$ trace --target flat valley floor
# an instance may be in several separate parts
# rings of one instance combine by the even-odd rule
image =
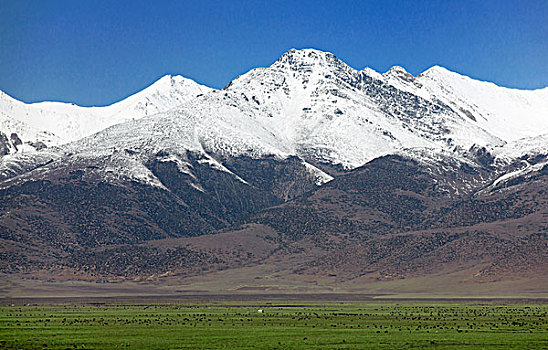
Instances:
[[[478,349],[548,349],[548,299],[465,299],[379,300],[372,297],[343,295],[305,296],[264,295],[260,296],[231,295],[227,296],[190,296],[183,298],[128,297],[124,298],[84,298],[0,299],[0,348],[7,349],[200,349]]]

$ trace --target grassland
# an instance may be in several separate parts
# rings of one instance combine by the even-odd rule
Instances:
[[[173,348],[182,349],[299,349],[303,348],[322,349],[421,349],[425,348],[448,349],[537,349],[548,348],[548,304],[516,304],[485,302],[348,302],[246,302],[224,301],[141,305],[97,304],[5,305],[0,307],[0,348],[47,349],[102,349],[119,348],[146,349],[150,348],[165,349]]]

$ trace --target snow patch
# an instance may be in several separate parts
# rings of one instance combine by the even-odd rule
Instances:
[[[304,161],[302,163],[306,168],[309,172],[315,176],[315,184],[319,186],[320,186],[334,179],[333,177],[314,166]]]

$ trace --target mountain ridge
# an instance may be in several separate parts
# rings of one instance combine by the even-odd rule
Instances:
[[[441,97],[442,94],[437,87],[428,89],[417,88],[414,84],[422,85],[422,81],[433,75],[440,79],[448,75],[455,77],[459,80],[467,80],[482,84],[485,82],[481,82],[439,66],[434,66],[428,69],[414,77],[398,66],[394,66],[383,75],[366,68],[360,71],[380,81],[382,76],[386,82],[400,89],[411,92],[418,96],[425,97],[430,100],[432,95]],[[56,111],[62,113],[64,109],[68,109],[69,113],[73,113],[77,114],[83,110],[91,112],[95,110],[98,113],[109,114],[106,119],[113,119],[112,115],[121,114],[114,109],[120,109],[123,105],[127,105],[139,98],[147,100],[147,91],[154,90],[167,90],[157,88],[158,86],[170,81],[172,82],[176,80],[183,81],[196,87],[195,91],[202,93],[212,91],[212,89],[198,85],[190,80],[179,76],[165,76],[147,88],[127,98],[108,106],[100,107],[82,107],[72,104],[53,102],[45,102],[29,104],[25,104],[8,97],[8,105],[13,103],[30,107],[44,108],[46,111],[59,109],[62,111]],[[172,97],[175,101],[171,102],[166,106],[158,107],[153,105],[146,111],[146,106],[147,102],[144,102],[145,106],[140,106],[141,111],[137,111],[131,112],[133,116],[122,116],[113,120],[103,121],[96,121],[99,125],[91,128],[87,131],[71,130],[63,132],[53,132],[51,127],[44,127],[44,123],[51,124],[51,121],[42,123],[32,122],[28,127],[34,130],[34,134],[48,132],[50,133],[49,137],[34,137],[38,140],[27,140],[35,142],[39,141],[43,143],[52,145],[61,144],[89,135],[106,127],[133,118],[139,118],[143,115],[149,115],[162,110],[166,110],[171,107],[175,107],[183,102],[180,97]],[[293,49],[287,52],[269,67],[265,68],[257,68],[258,72],[271,69],[282,62],[289,63],[287,60],[294,62],[309,60],[307,64],[314,64],[318,63],[306,55],[315,55],[321,61],[325,61],[329,65],[334,64],[343,66],[348,70],[358,73],[358,71],[350,67],[340,60],[334,55],[330,53],[312,49],[295,50]],[[21,116],[14,118],[13,115],[21,114],[12,111],[11,117],[6,110],[5,101],[0,105],[4,105],[2,113],[3,121],[3,127],[5,134],[14,132],[17,134],[17,127],[6,125],[10,123],[6,119],[15,119],[12,123],[23,123],[30,122]],[[492,83],[486,83],[493,87],[515,91],[520,91],[520,94],[532,95],[528,92],[534,92],[545,100],[545,94],[548,95],[548,89],[530,90],[532,91],[503,88]],[[469,105],[460,106],[457,102],[456,112],[467,117],[476,119]],[[530,130],[523,133],[514,133],[514,139],[519,138],[533,136],[534,131]],[[224,90],[238,82],[241,77],[252,73],[256,70],[252,70],[240,76],[227,85]],[[388,73],[397,71],[409,75],[404,80]],[[70,120],[56,121],[59,123],[69,124],[75,122]],[[548,112],[548,106],[542,107],[542,113]],[[548,126],[543,125],[542,130],[548,133]],[[143,105],[143,101],[137,101],[133,103]],[[5,100],[8,95],[2,92]],[[452,100],[459,100],[458,95]],[[97,114],[94,119],[101,119]],[[445,100],[445,102],[453,103],[456,101],[449,101]],[[166,94],[166,91],[161,91],[160,94]],[[21,129],[18,135],[21,139]],[[508,131],[503,135],[508,137]],[[59,133],[64,134],[60,139]],[[500,114],[500,109],[496,111]],[[537,124],[539,120],[534,120]],[[200,93],[194,93],[195,96]],[[23,137],[25,140],[29,137]],[[76,129],[80,128],[76,125]]]
[[[323,288],[334,288],[337,282],[349,286],[363,277],[369,282],[434,276],[444,269],[467,276],[465,281],[484,281],[473,277],[487,275],[504,280],[519,276],[514,267],[504,263],[504,253],[516,261],[525,260],[523,276],[530,276],[547,262],[542,254],[546,239],[548,200],[543,187],[547,180],[548,154],[547,132],[548,100],[543,100],[544,92],[519,92],[499,88],[437,68],[414,77],[398,66],[383,75],[369,69],[355,70],[330,53],[309,49],[288,51],[269,67],[254,69],[238,77],[221,90],[207,89],[203,93],[193,89],[179,100],[166,102],[167,110],[118,123],[71,142],[57,146],[11,152],[0,157],[0,244],[4,249],[5,274],[84,279],[141,280],[159,274],[185,280],[198,278],[206,270],[213,275],[259,268],[278,268],[299,281],[330,280]],[[225,249],[211,242],[207,237],[224,237],[230,242]],[[474,244],[480,244],[486,255],[474,252]],[[18,141],[6,133],[6,143]],[[170,88],[174,78],[163,80]],[[239,276],[247,285],[255,282]]]
[[[116,124],[154,114],[170,109],[201,93],[205,93],[211,89],[179,76],[165,76],[146,88],[122,100],[108,106],[96,107],[84,107],[69,103],[47,101],[28,104],[19,101],[4,93],[0,93],[0,128],[7,135],[14,133],[25,142],[20,145],[24,146],[29,143],[41,142],[45,146],[55,146],[65,144],[82,138]]]

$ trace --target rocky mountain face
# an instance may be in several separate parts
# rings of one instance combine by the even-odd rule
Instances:
[[[368,68],[357,71],[329,53],[308,49],[288,51],[268,68],[257,68],[235,79],[222,90],[207,89],[181,77],[165,77],[147,89],[112,106],[87,108],[56,103],[23,104],[2,94],[0,101],[0,258],[3,273],[38,278],[99,280],[182,279],[213,274],[277,268],[279,280],[287,275],[307,286],[324,280],[323,289],[341,285],[356,291],[371,282],[437,276],[443,271],[466,272],[467,280],[481,282],[533,277],[548,266],[546,235],[548,231],[548,89],[525,91],[504,88],[434,67],[415,77],[397,66],[382,75]],[[255,285],[262,279],[244,278],[239,283]]]

